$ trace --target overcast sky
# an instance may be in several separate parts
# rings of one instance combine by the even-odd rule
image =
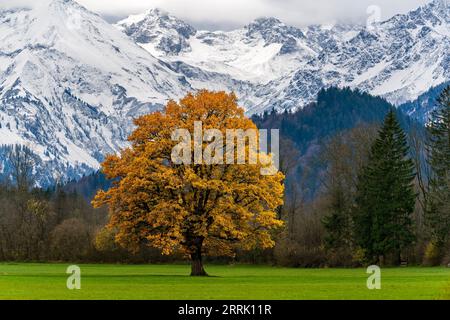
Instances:
[[[332,23],[337,21],[365,23],[368,16],[367,8],[372,5],[376,5],[380,8],[381,20],[386,19],[398,13],[403,13],[416,8],[430,1],[428,0],[76,0],[88,8],[104,15],[110,20],[112,20],[135,13],[139,13],[147,9],[157,7],[165,10],[191,23],[198,28],[217,29],[230,29],[243,26],[258,17],[267,16],[274,16],[289,24],[300,26],[317,23]]]
[[[111,22],[132,14],[140,13],[148,9],[157,7],[165,10],[176,16],[185,20],[198,28],[213,29],[231,29],[243,26],[256,18],[266,16],[274,16],[291,25],[302,26],[316,23],[325,24],[338,22],[352,22],[365,23],[368,16],[374,12],[367,13],[367,9],[372,5],[377,5],[380,9],[380,17],[384,20],[398,13],[403,13],[416,8],[431,0],[76,0],[87,8],[100,14]],[[44,1],[49,0],[0,0],[0,8],[9,3],[18,3]]]

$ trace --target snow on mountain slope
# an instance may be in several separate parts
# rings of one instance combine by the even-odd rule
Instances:
[[[75,177],[98,166],[104,155],[113,152],[126,145],[126,138],[131,129],[133,117],[159,107],[169,99],[179,97],[192,88],[183,76],[168,68],[166,64],[153,57],[123,34],[97,15],[90,12],[71,0],[39,0],[34,9],[24,8],[0,11],[0,145],[15,144],[27,144],[42,158],[46,173],[73,172]],[[40,177],[40,183],[45,184],[57,177]]]
[[[450,85],[450,80],[449,82],[445,82],[436,87],[431,88],[426,92],[420,96],[414,101],[407,102],[399,106],[400,110],[412,118],[417,120],[422,123],[427,123],[431,120],[432,112],[437,108],[437,100],[440,95],[445,88]]]
[[[361,26],[337,25],[332,27],[316,26],[301,29],[289,26],[274,18],[260,18],[241,29],[227,32],[198,31],[161,10],[151,10],[142,15],[121,21],[116,26],[128,34],[132,34],[136,42],[156,56],[170,63],[178,61],[212,72],[224,74],[253,86],[254,91],[242,99],[254,102],[245,105],[249,114],[262,111],[273,107],[280,109],[301,107],[314,99],[320,89],[327,86],[356,87],[373,94],[383,96],[396,105],[416,98],[430,88],[450,79],[449,63],[450,33],[449,2],[445,0],[434,0],[428,4],[406,14],[398,15],[371,28]],[[171,39],[165,42],[180,43],[184,50],[163,50],[158,42],[160,38]],[[150,32],[156,32],[158,37],[139,37]],[[173,32],[180,29],[190,31],[189,33]],[[240,87],[230,88],[239,92]]]
[[[195,35],[196,31],[193,27],[159,9],[151,9],[143,14],[131,16],[126,19],[119,22],[118,27],[122,30],[129,36],[133,38],[136,42],[146,44],[153,44],[146,48],[153,53],[157,53],[156,49],[169,55],[191,50],[188,41],[191,36]]]
[[[449,3],[444,0],[435,0],[427,5],[404,15],[398,15],[369,29],[364,27],[354,37],[334,43],[324,49],[318,57],[308,62],[306,68],[301,68],[291,77],[288,85],[278,89],[267,88],[268,94],[274,97],[271,104],[279,108],[299,107],[314,98],[317,92],[322,87],[333,86],[348,86],[361,89],[375,95],[383,96],[396,105],[415,99],[430,88],[450,79],[450,38],[445,30],[450,30]],[[268,104],[262,104],[258,110],[263,110]]]
[[[117,23],[117,27],[133,38],[137,43],[156,56],[169,61],[181,61],[208,71],[217,72],[227,74],[238,80],[260,83],[274,79],[294,70],[312,58],[317,56],[319,52],[309,46],[314,44],[309,43],[301,30],[297,28],[289,26],[274,18],[260,18],[241,29],[229,32],[217,31],[198,31],[180,20],[159,9],[148,10],[145,14],[132,16]]]
[[[376,95],[384,95],[392,102],[396,104],[415,99],[430,88],[450,79],[450,39],[449,35],[450,29],[450,4],[445,0],[436,0],[427,5],[404,15],[398,15],[380,24],[373,32],[362,35],[356,40],[364,42],[369,50],[365,50],[357,60],[353,59],[348,60],[349,56],[341,56],[334,61],[336,66],[349,65],[354,66],[355,62],[360,68],[361,72],[356,75],[351,83],[352,86],[358,86]],[[346,47],[343,52],[349,52],[350,48]]]
[[[47,185],[59,178],[76,178],[98,167],[105,154],[114,152],[127,145],[126,138],[132,129],[132,119],[138,115],[159,108],[170,98],[178,98],[188,91],[204,88],[235,91],[248,114],[259,113],[275,107],[280,110],[301,107],[316,99],[317,91],[326,86],[351,86],[385,97],[397,104],[415,99],[430,88],[450,80],[450,30],[449,5],[446,0],[435,0],[423,7],[403,15],[398,15],[372,28],[349,25],[295,27],[289,26],[274,18],[260,18],[240,29],[227,32],[199,31],[186,23],[160,10],[155,9],[126,19],[114,26],[71,0],[37,0],[33,8],[18,8],[0,11],[0,145],[26,144],[41,158],[36,168],[40,185]],[[5,158],[0,154],[0,168],[5,168]]]

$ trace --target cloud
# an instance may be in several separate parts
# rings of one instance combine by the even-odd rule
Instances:
[[[256,18],[264,16],[274,16],[291,25],[301,26],[319,23],[324,24],[336,22],[365,23],[368,16],[366,12],[369,6],[374,5],[380,7],[381,19],[386,19],[398,13],[403,13],[416,8],[431,0],[312,0],[125,0],[76,0],[89,9],[102,15],[112,21],[156,7],[163,9],[178,17],[183,19],[197,27],[203,27],[213,29],[231,29],[243,26]],[[1,0],[0,7],[15,6],[26,4],[31,5],[36,2],[49,0]]]
[[[34,6],[35,1],[27,0],[1,0],[0,5],[0,9],[20,8],[23,7],[30,8]]]
[[[258,17],[267,16],[274,16],[289,24],[300,26],[318,23],[332,23],[338,21],[364,23],[367,18],[367,8],[371,5],[379,6],[382,19],[386,19],[398,13],[403,13],[416,8],[430,0],[316,0],[194,0],[77,0],[92,10],[105,15],[123,17],[133,13],[139,13],[147,9],[156,7],[161,8],[197,26],[202,25],[214,28],[233,28],[242,26]]]

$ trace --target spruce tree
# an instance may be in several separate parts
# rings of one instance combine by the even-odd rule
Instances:
[[[358,182],[355,213],[355,234],[357,244],[364,250],[367,260],[372,263],[384,262],[386,258],[391,258],[394,264],[399,264],[401,260],[401,254],[404,249],[412,244],[414,240],[412,213],[414,209],[416,196],[413,186],[413,181],[415,176],[413,161],[408,158],[409,150],[406,137],[397,120],[392,109],[387,115],[375,141],[372,147],[368,163],[361,171],[358,178]]]
[[[349,209],[349,202],[343,191],[343,187],[341,186],[333,189],[330,193],[331,200],[328,208],[330,211],[330,215],[325,216],[322,221],[326,232],[325,243],[327,249],[350,249],[352,240],[351,237],[352,236],[351,227],[352,223],[350,214],[348,213]]]
[[[450,237],[450,138],[450,85],[442,93],[438,99],[437,108],[433,111],[431,119],[427,128],[429,135],[429,139],[427,146],[429,156],[428,161],[431,171],[431,175],[429,181],[429,190],[427,198],[427,203],[426,222],[431,231],[431,236],[433,243],[441,251]]]

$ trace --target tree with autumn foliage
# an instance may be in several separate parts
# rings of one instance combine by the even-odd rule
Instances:
[[[129,137],[130,147],[122,150],[120,155],[108,155],[102,165],[102,171],[115,182],[109,191],[99,191],[93,202],[95,208],[108,204],[110,212],[109,228],[115,232],[115,242],[135,252],[143,244],[159,248],[166,255],[181,251],[191,259],[192,267],[191,275],[198,276],[206,275],[202,262],[202,255],[233,255],[236,248],[251,249],[256,247],[267,248],[273,247],[272,231],[282,226],[283,222],[276,217],[276,210],[283,202],[283,174],[275,170],[271,175],[261,174],[263,169],[273,168],[270,155],[258,152],[261,161],[254,164],[248,162],[241,164],[225,162],[213,164],[205,161],[180,164],[173,160],[172,153],[179,142],[172,140],[174,129],[185,129],[193,136],[195,124],[201,121],[203,130],[217,129],[226,137],[227,129],[256,130],[255,124],[244,115],[244,110],[237,105],[237,97],[233,94],[202,90],[195,94],[189,94],[178,102],[170,101],[162,111],[142,116],[135,120],[136,129]],[[202,152],[209,152],[212,157],[223,156],[219,141],[204,137],[200,145]],[[248,142],[245,146],[247,160],[254,151]],[[189,141],[195,148],[194,141]],[[189,157],[194,158],[193,152]]]

